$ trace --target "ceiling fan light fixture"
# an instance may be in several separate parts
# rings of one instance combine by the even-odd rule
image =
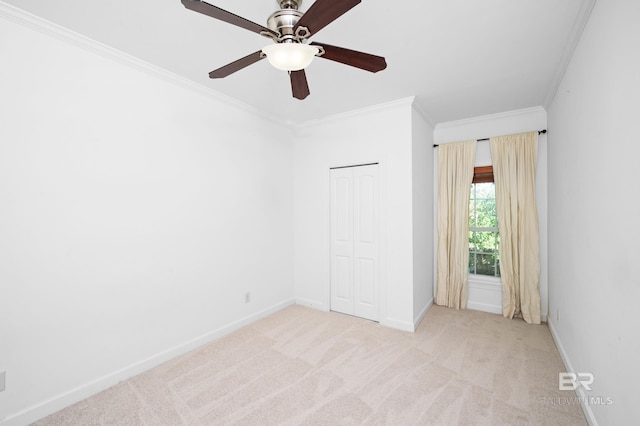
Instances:
[[[273,67],[286,71],[297,71],[306,68],[312,61],[315,55],[319,54],[319,50],[317,47],[301,43],[279,43],[265,46],[262,50]]]

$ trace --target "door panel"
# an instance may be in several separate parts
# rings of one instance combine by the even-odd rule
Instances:
[[[358,287],[357,293],[359,297],[357,302],[369,306],[373,306],[375,303],[375,281],[374,277],[375,269],[375,262],[370,259],[359,258],[357,261],[357,280],[356,284]]]
[[[336,256],[335,262],[336,272],[336,297],[341,300],[350,303],[352,297],[351,293],[352,281],[352,263],[353,259],[350,257],[340,256]]]
[[[352,219],[351,214],[352,204],[352,183],[350,177],[344,176],[336,177],[335,186],[336,197],[335,204],[337,210],[335,215],[336,225],[336,241],[347,243],[352,239]]]
[[[374,177],[369,174],[356,177],[356,186],[355,188],[358,194],[358,202],[357,206],[358,212],[358,217],[357,219],[359,242],[366,243],[375,243],[374,233],[375,234],[374,226],[375,184]]]

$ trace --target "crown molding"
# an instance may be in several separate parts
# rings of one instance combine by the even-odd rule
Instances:
[[[498,135],[522,133],[528,131],[541,130],[546,129],[547,123],[547,112],[542,106],[533,107],[464,119],[454,121],[439,123],[434,129],[434,143],[438,145],[457,141],[492,137]]]
[[[413,110],[428,124],[429,124],[432,129],[436,127],[435,126],[434,122],[428,115],[420,103],[419,104],[415,98],[412,104],[412,106]]]
[[[595,5],[596,0],[584,0],[580,2],[580,9],[573,23],[570,34],[569,41],[565,46],[562,57],[554,75],[545,98],[544,106],[549,109],[561,84],[568,67],[573,57],[575,51]]]
[[[513,117],[531,115],[537,113],[541,113],[546,114],[547,112],[545,108],[541,106],[533,107],[487,115],[452,121],[439,123],[434,127],[439,130],[443,129],[460,127],[461,126],[475,124],[493,120],[509,118]]]
[[[195,91],[227,106],[259,117],[286,127],[291,126],[276,116],[231,97],[223,94],[172,72],[147,62],[102,43],[44,19],[4,2],[0,1],[0,18],[7,20],[63,42],[68,43],[105,58],[147,73],[173,84]]]

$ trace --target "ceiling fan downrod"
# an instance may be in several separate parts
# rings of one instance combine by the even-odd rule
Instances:
[[[276,0],[280,7],[280,9],[292,9],[297,10],[301,4],[303,0]]]

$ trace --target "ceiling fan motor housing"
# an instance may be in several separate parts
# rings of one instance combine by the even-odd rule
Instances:
[[[267,27],[271,30],[277,32],[281,36],[279,42],[297,42],[296,36],[293,30],[296,24],[303,14],[295,9],[282,9],[273,13],[267,20]]]

